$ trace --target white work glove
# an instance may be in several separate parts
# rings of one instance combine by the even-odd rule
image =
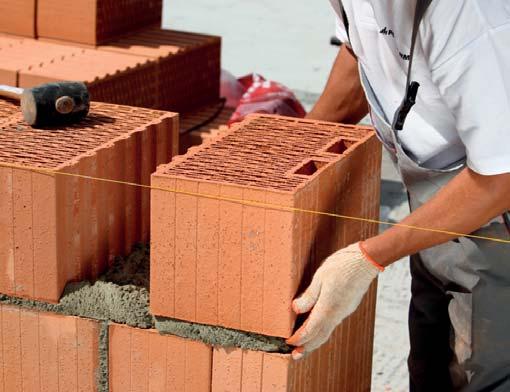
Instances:
[[[369,258],[357,243],[339,251],[328,257],[316,272],[308,289],[297,299],[293,301],[292,308],[298,315],[312,311],[303,325],[292,337],[287,340],[288,344],[296,347],[292,353],[292,357],[296,360],[301,359],[307,354],[315,350],[327,341],[334,330],[342,321],[357,309],[372,282],[384,268]]]

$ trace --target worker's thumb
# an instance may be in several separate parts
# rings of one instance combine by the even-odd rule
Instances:
[[[296,314],[301,314],[309,312],[313,308],[317,301],[319,297],[321,288],[321,282],[319,278],[315,276],[311,284],[305,292],[298,298],[293,301],[292,306],[293,309]]]

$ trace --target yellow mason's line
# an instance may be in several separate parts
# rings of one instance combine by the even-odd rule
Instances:
[[[399,227],[426,232],[438,233],[458,237],[463,237],[475,239],[484,240],[505,244],[510,244],[510,240],[498,238],[459,233],[450,231],[391,222],[339,214],[291,207],[274,204],[213,195],[204,193],[192,192],[135,183],[83,175],[70,173],[59,172],[54,170],[14,164],[0,163],[0,167],[23,170],[45,174],[71,177],[109,183],[136,187],[145,189],[156,190],[172,193],[198,197],[215,200],[231,202],[243,205],[293,212],[298,212],[355,221]]]

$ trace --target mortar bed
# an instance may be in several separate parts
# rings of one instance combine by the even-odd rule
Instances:
[[[202,342],[210,346],[288,354],[291,350],[285,343],[283,339],[214,326],[193,323],[167,318],[151,316],[149,310],[150,254],[148,246],[140,244],[134,246],[132,253],[127,257],[117,257],[110,269],[95,282],[83,281],[68,284],[62,297],[58,304],[53,304],[3,295],[0,295],[0,304],[13,305],[33,310],[87,318],[103,321],[107,324],[111,322],[128,325],[132,327],[146,329],[156,329],[162,334],[167,334]],[[107,361],[107,331],[101,336],[106,343],[102,345],[100,352],[103,360]]]

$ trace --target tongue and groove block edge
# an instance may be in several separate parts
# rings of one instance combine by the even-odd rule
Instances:
[[[152,190],[151,285],[151,312],[156,315],[287,338],[292,335],[296,319],[290,303],[309,283],[313,274],[324,258],[336,250],[377,233],[377,224],[337,218],[304,212],[310,210],[371,219],[378,218],[381,146],[371,128],[335,124],[263,115],[255,115],[201,146],[193,148],[167,165],[160,166],[152,176],[152,186],[178,191]]]
[[[0,166],[0,255],[0,293],[20,297],[57,303],[67,282],[96,279],[117,256],[127,254],[135,243],[149,240],[150,192],[146,189],[62,175]],[[159,164],[168,163],[178,150],[178,119],[177,114],[123,106],[93,103],[88,118],[76,125],[55,129],[34,129],[25,125],[18,110],[12,113],[14,105],[0,100],[0,113],[11,114],[9,118],[0,120],[0,163],[49,169],[61,173],[75,174],[149,185],[151,175]]]

